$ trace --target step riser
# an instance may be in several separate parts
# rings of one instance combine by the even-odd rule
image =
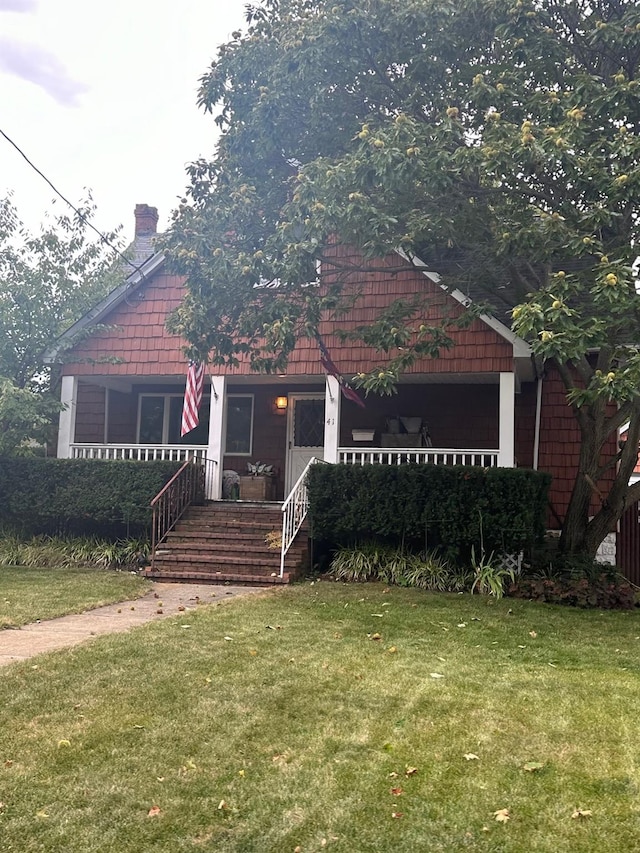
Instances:
[[[306,524],[286,556],[286,573],[280,578],[280,549],[269,549],[265,540],[267,534],[280,534],[282,527],[282,514],[280,504],[268,505],[261,503],[229,503],[217,502],[206,506],[191,507],[159,546],[152,565],[145,570],[146,576],[183,580],[206,580],[219,583],[226,582],[272,584],[287,583],[302,572],[302,567],[307,564],[308,554]]]

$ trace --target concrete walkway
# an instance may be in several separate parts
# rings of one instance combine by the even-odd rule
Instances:
[[[222,602],[239,595],[249,595],[264,592],[265,587],[215,586],[210,584],[168,583],[155,582],[151,591],[141,598],[98,608],[79,614],[31,624],[15,629],[0,630],[0,666],[27,659],[39,654],[73,646],[102,634],[123,632],[146,623],[197,609],[201,605]]]

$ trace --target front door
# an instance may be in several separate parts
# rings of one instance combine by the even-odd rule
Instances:
[[[312,457],[322,458],[324,453],[324,419],[325,401],[324,396],[307,393],[289,394],[288,418],[287,457],[285,484],[285,497],[287,496]]]

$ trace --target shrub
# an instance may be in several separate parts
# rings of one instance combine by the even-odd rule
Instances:
[[[473,578],[469,570],[457,570],[443,558],[435,553],[411,553],[402,548],[396,548],[376,542],[366,542],[357,545],[340,547],[335,553],[330,565],[330,571],[337,580],[359,581],[376,580],[389,584],[435,591],[450,592],[464,591],[470,588]]]
[[[82,533],[112,530],[118,535],[144,531],[151,519],[150,501],[179,468],[181,463],[157,461],[152,462],[0,458],[0,494],[4,495],[0,508],[0,523],[12,526],[26,533]]]
[[[314,537],[338,544],[373,538],[407,542],[414,547],[431,550],[436,548],[449,559],[462,563],[470,560],[472,546],[482,541],[486,552],[507,553],[518,552],[543,536],[550,475],[524,469],[483,468],[467,466],[407,465],[398,466],[376,465],[316,465],[310,470],[308,481],[311,525]]]
[[[605,572],[596,577],[553,577],[521,578],[511,585],[507,595],[542,602],[567,605],[583,608],[618,609],[632,609],[636,604],[637,598],[635,588],[621,576],[614,576]]]
[[[34,568],[44,568],[99,567],[109,569],[138,569],[138,557],[149,553],[149,544],[146,539],[130,539],[111,542],[92,537],[61,537],[39,536],[25,541],[14,535],[0,537],[0,565],[19,565]]]

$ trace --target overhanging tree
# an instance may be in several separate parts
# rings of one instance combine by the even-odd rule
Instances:
[[[560,543],[565,551],[592,554],[628,503],[640,496],[640,485],[628,488],[640,437],[640,317],[633,268],[637,247],[640,182],[640,7],[630,0],[436,0],[320,2],[316,0],[265,0],[248,11],[248,29],[223,47],[201,85],[201,105],[216,113],[222,133],[214,160],[192,164],[189,194],[177,211],[166,246],[177,269],[187,275],[189,293],[170,325],[192,343],[192,354],[223,364],[248,351],[257,370],[281,369],[299,334],[313,334],[320,314],[345,308],[340,271],[330,291],[305,287],[320,259],[329,270],[335,261],[327,249],[333,235],[359,248],[369,262],[396,248],[440,272],[446,285],[464,289],[499,313],[513,309],[514,330],[530,341],[539,360],[557,364],[582,436],[579,468]],[[387,369],[359,377],[366,391],[386,391],[417,352],[435,354],[447,339],[437,330],[416,325],[415,306],[400,306],[391,322],[384,316],[366,335],[388,354]],[[608,471],[616,475],[593,520],[588,516],[595,483]],[[603,448],[628,420],[628,442],[617,455],[603,459]],[[276,279],[278,288],[255,287]]]
[[[30,233],[20,220],[11,198],[0,199],[0,433],[0,453],[9,453],[30,440],[42,443],[49,438],[56,416],[60,409],[56,376],[45,363],[44,355],[48,347],[122,278],[122,268],[113,261],[113,251],[104,241],[89,238],[87,225],[95,209],[88,200],[74,217],[61,215],[47,222],[37,235]],[[106,236],[110,242],[116,237],[115,233]]]

